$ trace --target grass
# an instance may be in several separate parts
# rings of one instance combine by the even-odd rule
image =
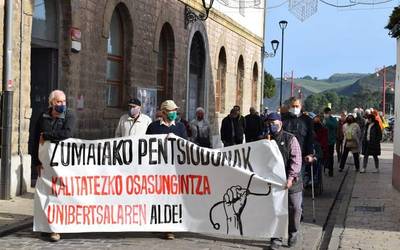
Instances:
[[[295,84],[300,85],[304,88],[314,93],[319,93],[330,89],[334,89],[348,86],[352,84],[358,80],[358,78],[354,78],[356,79],[351,79],[332,83],[330,82],[325,81],[321,80],[314,80],[300,79],[296,79],[294,80]]]

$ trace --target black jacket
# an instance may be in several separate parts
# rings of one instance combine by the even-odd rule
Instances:
[[[40,165],[41,163],[38,156],[38,152],[40,135],[43,134],[43,139],[53,142],[59,141],[73,137],[73,135],[75,128],[76,120],[75,116],[72,112],[68,110],[56,118],[52,118],[51,113],[51,108],[46,112],[44,112],[40,115],[35,127],[34,135],[33,148],[32,162],[34,166]]]
[[[249,142],[258,140],[258,138],[263,129],[263,124],[262,120],[260,116],[255,114],[250,114],[245,116],[245,122],[246,126],[245,128],[246,142]]]
[[[283,130],[295,135],[300,145],[303,157],[307,155],[313,154],[313,142],[314,144],[313,135],[313,121],[308,115],[302,114],[298,117],[291,113],[287,112],[282,114]]]
[[[220,131],[221,137],[221,139],[224,144],[224,146],[229,146],[237,144],[241,144],[243,142],[243,138],[244,130],[243,124],[239,118],[231,118],[229,114],[228,116],[223,119],[222,122]],[[233,138],[233,128],[235,136]]]
[[[380,155],[381,153],[381,148],[380,143],[382,139],[382,131],[377,121],[374,121],[370,131],[370,139],[371,140],[367,141],[367,137],[369,124],[369,122],[365,127],[363,138],[363,142],[362,153],[364,155]]]

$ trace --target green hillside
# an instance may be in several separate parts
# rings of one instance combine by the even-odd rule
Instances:
[[[344,87],[349,86],[355,83],[360,78],[351,78],[353,79],[348,79],[336,82],[328,82],[328,80],[318,80],[300,79],[296,79],[294,80],[295,84],[300,85],[304,88],[314,93],[318,93],[331,89],[343,88]]]

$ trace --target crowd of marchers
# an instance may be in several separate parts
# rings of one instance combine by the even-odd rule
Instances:
[[[223,120],[220,129],[220,137],[224,147],[266,139],[275,140],[284,160],[287,180],[289,221],[288,230],[289,236],[287,245],[291,247],[297,244],[302,216],[303,189],[310,184],[310,167],[316,166],[327,171],[329,177],[334,175],[334,154],[335,148],[339,165],[339,171],[343,171],[349,152],[353,154],[355,169],[361,173],[365,173],[369,156],[374,157],[375,167],[375,172],[379,172],[380,143],[386,122],[376,109],[355,109],[353,113],[341,112],[339,119],[332,115],[331,107],[325,107],[320,115],[304,111],[301,100],[293,97],[288,101],[289,105],[281,107],[276,111],[271,112],[266,108],[261,115],[252,106],[247,115],[243,116],[240,106],[235,105]],[[189,122],[180,117],[179,108],[173,100],[166,100],[161,104],[154,120],[145,114],[141,112],[142,104],[138,98],[131,98],[127,104],[127,112],[120,117],[115,133],[115,137],[138,136],[149,134],[173,134],[190,141],[202,147],[212,148],[213,144],[210,124],[202,107],[197,107],[195,117]],[[65,93],[59,90],[53,90],[49,97],[49,108],[40,115],[35,128],[35,146],[32,156],[32,164],[37,167],[37,173],[39,177],[43,168],[38,156],[38,147],[46,141],[60,141],[74,136],[76,119],[72,111],[67,108]],[[269,247],[277,250],[282,244],[282,238],[272,238]],[[42,234],[52,241],[60,241],[60,234],[54,232],[49,234]],[[165,239],[174,239],[175,234],[166,232]],[[360,152],[364,155],[362,167],[360,168]]]

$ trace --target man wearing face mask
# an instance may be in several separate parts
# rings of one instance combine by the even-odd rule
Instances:
[[[296,137],[292,134],[282,130],[281,116],[277,113],[274,112],[269,114],[266,119],[266,125],[269,131],[270,139],[275,140],[278,146],[283,158],[285,166],[287,181],[286,187],[289,192],[289,200],[288,204],[289,214],[289,225],[288,229],[289,233],[289,238],[288,243],[289,247],[294,246],[297,242],[300,226],[300,220],[302,212],[301,203],[302,205],[302,195],[303,185],[301,175],[302,156],[300,146]],[[278,249],[282,244],[282,239],[278,238],[271,238],[271,242],[270,249]]]
[[[75,122],[76,120],[74,115],[71,111],[67,109],[66,102],[66,97],[63,91],[59,90],[53,90],[49,96],[49,109],[40,115],[35,127],[32,160],[32,165],[36,167],[37,173],[40,178],[43,168],[42,163],[40,162],[38,153],[39,145],[44,143],[46,141],[55,142],[67,139],[72,137],[75,129]],[[48,237],[50,241],[55,242],[60,240],[60,234],[54,232],[49,234],[45,233],[41,235]]]
[[[128,101],[128,111],[126,114],[122,115],[120,119],[117,127],[115,133],[115,137],[138,136],[146,134],[147,126],[152,122],[151,118],[141,112],[141,102],[137,98],[133,98]]]
[[[173,100],[166,100],[161,104],[160,109],[162,113],[160,114],[162,115],[161,119],[155,121],[150,124],[147,129],[146,134],[168,134],[172,133],[184,139],[188,139],[187,136],[186,129],[183,123],[176,121],[177,117],[177,113],[178,107]],[[171,240],[175,239],[175,234],[171,232],[166,232],[164,236],[166,240]]]
[[[283,130],[288,132],[294,134],[300,145],[304,162],[302,163],[311,163],[313,160],[313,122],[311,118],[307,115],[302,113],[302,107],[301,100],[293,96],[290,100],[290,105],[289,112],[282,113]]]
[[[166,100],[161,104],[160,109],[162,113],[161,119],[153,122],[149,125],[147,129],[146,134],[167,134],[172,133],[182,138],[187,139],[187,134],[186,129],[183,123],[176,121],[177,117],[177,111],[178,107],[173,100]]]

